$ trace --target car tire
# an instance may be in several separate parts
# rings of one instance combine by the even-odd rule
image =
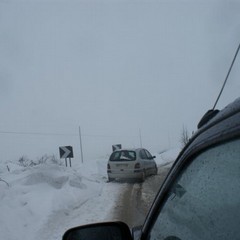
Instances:
[[[108,182],[111,182],[115,180],[115,178],[113,178],[109,177],[108,180]]]
[[[153,172],[153,175],[157,175],[158,174],[158,170],[157,166],[156,166]]]
[[[146,178],[146,172],[147,171],[143,170],[142,179],[141,177],[141,182],[144,182]]]

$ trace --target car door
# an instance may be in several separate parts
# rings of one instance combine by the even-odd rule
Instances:
[[[145,152],[147,156],[149,172],[152,174],[155,172],[156,166],[155,162],[153,157],[148,150],[145,149]]]
[[[202,239],[206,240],[219,239],[217,240],[234,239],[240,239],[240,230],[239,226],[240,210],[240,139],[236,138],[210,147],[193,156],[190,156],[175,165],[175,169],[183,168],[178,172],[169,177],[174,181],[168,181],[169,187],[165,194],[162,192],[158,194],[165,197],[159,199],[151,211],[143,229],[143,234],[141,239],[156,240],[198,240]]]
[[[141,164],[143,165],[143,168],[145,172],[146,176],[149,175],[149,163],[147,155],[145,151],[145,149],[141,149],[139,153],[139,156],[141,160]]]

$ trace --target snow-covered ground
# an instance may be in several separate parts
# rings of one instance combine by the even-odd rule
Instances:
[[[111,183],[107,183],[107,159],[100,159],[96,160],[88,161],[82,164],[72,160],[72,167],[66,167],[64,161],[58,162],[47,161],[44,163],[33,166],[24,167],[17,162],[9,162],[0,164],[0,202],[0,239],[9,240],[23,239],[26,240],[40,240],[44,239],[53,240],[59,240],[65,231],[71,227],[98,221],[104,221],[111,220],[111,212],[125,184]],[[164,166],[175,159],[180,149],[174,149],[160,154],[156,154],[156,161],[158,165]]]

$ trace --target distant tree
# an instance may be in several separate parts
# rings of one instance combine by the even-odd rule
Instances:
[[[27,158],[29,157],[23,156],[21,157],[20,157],[18,161],[20,166],[27,167],[37,165],[31,160]]]
[[[28,166],[28,161],[30,161],[26,158],[28,157],[23,156],[21,157],[20,157],[18,161],[20,165],[21,166],[25,167]]]
[[[20,166],[25,167],[31,167],[39,165],[47,164],[50,163],[55,164],[62,165],[61,161],[54,155],[48,155],[46,154],[36,160],[31,160],[27,158],[29,157],[24,156],[20,157],[18,161]]]
[[[186,144],[187,144],[190,138],[189,135],[187,128],[183,125],[182,131],[181,135],[180,142],[183,148]]]
[[[37,160],[36,165],[48,163],[51,163],[61,165],[61,161],[54,155],[48,155],[46,154],[42,156],[43,157],[38,158],[38,162]]]

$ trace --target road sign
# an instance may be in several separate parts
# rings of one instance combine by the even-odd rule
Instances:
[[[63,147],[59,147],[60,158],[73,158],[73,150],[72,146],[61,146]]]
[[[112,145],[112,150],[114,151],[119,150],[123,147],[122,146],[121,144],[114,144],[116,145]]]

